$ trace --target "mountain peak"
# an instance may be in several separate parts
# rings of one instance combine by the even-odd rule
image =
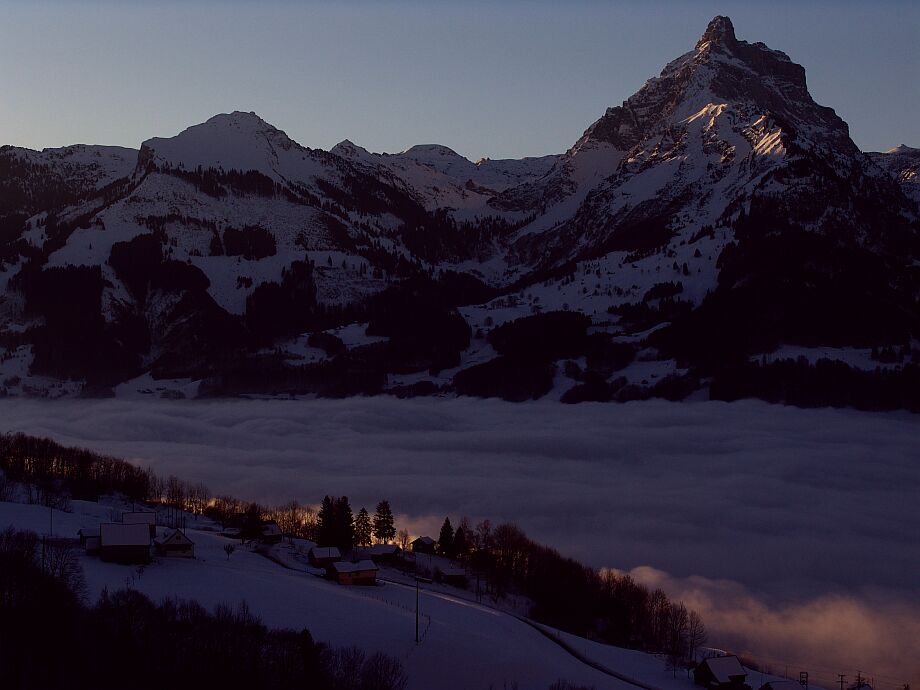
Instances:
[[[734,46],[737,42],[733,25],[729,17],[720,15],[715,17],[711,20],[702,36],[696,45],[696,49],[699,50],[707,43],[713,43],[729,47]]]

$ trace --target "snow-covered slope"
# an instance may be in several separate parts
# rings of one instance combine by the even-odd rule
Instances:
[[[361,164],[377,174],[396,179],[429,210],[451,209],[457,219],[469,220],[479,215],[495,212],[487,204],[492,197],[508,188],[528,183],[545,175],[559,158],[554,155],[513,160],[494,160],[486,158],[474,163],[445,146],[435,144],[414,146],[398,154],[374,154],[345,139],[330,150],[333,153]]]
[[[457,589],[457,595],[425,589],[420,596],[422,644],[415,646],[415,589],[390,580],[372,588],[343,587],[307,573],[305,569],[293,570],[241,546],[228,558],[222,547],[231,541],[203,529],[187,529],[187,534],[195,543],[195,559],[158,559],[144,569],[107,563],[88,556],[80,558],[92,600],[103,590],[130,586],[157,600],[172,596],[195,600],[209,608],[221,603],[235,605],[243,600],[268,626],[299,630],[307,627],[317,640],[338,646],[357,646],[369,651],[381,651],[396,656],[406,666],[411,688],[421,690],[437,687],[444,690],[516,686],[524,690],[544,690],[560,678],[602,690],[635,690],[631,685],[585,664],[553,641],[538,630],[510,614],[476,603]],[[75,539],[78,529],[92,529],[111,518],[113,507],[75,500],[72,513],[53,511],[54,534]],[[48,531],[48,509],[40,506],[0,502],[0,530],[10,525],[43,533]],[[669,690],[692,690],[691,682],[669,683],[662,659],[629,653],[628,673],[640,673],[647,684],[659,681]]]
[[[920,205],[920,149],[902,144],[882,153],[868,153],[869,157],[898,180],[906,195],[913,199],[916,203]]]

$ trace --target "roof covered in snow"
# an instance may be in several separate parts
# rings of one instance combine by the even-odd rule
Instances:
[[[311,554],[316,558],[341,558],[341,553],[337,547],[313,547],[311,550]]]
[[[725,656],[706,659],[703,663],[707,665],[715,678],[720,683],[729,683],[733,677],[741,676],[745,678],[747,674],[740,661],[737,656]]]
[[[377,571],[378,567],[372,560],[361,560],[354,563],[341,561],[334,563],[332,567],[339,573],[349,573],[369,571]]]

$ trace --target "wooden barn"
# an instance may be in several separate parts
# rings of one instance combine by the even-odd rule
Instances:
[[[156,521],[157,513],[148,511],[123,512],[122,519],[123,524],[144,524],[148,525],[150,538],[156,537]]]
[[[260,542],[267,544],[276,544],[281,542],[283,538],[283,533],[276,521],[271,520],[262,522],[260,530]]]
[[[392,544],[376,544],[365,550],[368,557],[376,563],[390,563],[394,562],[400,558],[402,554],[402,550],[398,545]]]
[[[158,538],[154,541],[156,551],[158,556],[169,557],[175,557],[194,558],[194,544],[182,530],[178,529],[173,529],[167,531],[164,535]]]
[[[426,536],[420,536],[410,543],[413,553],[420,553],[433,554],[435,550],[436,541],[430,537]]]
[[[468,584],[466,570],[462,568],[449,567],[440,570],[440,577],[442,582],[449,585],[462,588],[466,588]]]
[[[150,548],[151,542],[148,525],[144,523],[129,524],[119,523],[102,523],[100,527],[100,538],[99,551],[101,560],[124,564],[145,564],[150,562]]]
[[[336,562],[341,560],[341,554],[338,548],[334,547],[320,547],[316,546],[311,548],[308,554],[309,563],[313,566],[319,568],[326,568]]]
[[[376,579],[378,570],[378,566],[371,560],[362,560],[355,563],[339,561],[331,564],[329,568],[330,573],[335,580],[341,585],[376,585]]]
[[[747,673],[737,656],[721,656],[706,659],[699,663],[693,671],[695,684],[710,690],[743,690],[748,687],[745,683]]]

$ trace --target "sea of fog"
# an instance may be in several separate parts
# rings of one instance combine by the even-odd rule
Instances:
[[[381,397],[340,400],[128,401],[0,401],[0,430],[23,431],[117,455],[209,486],[210,490],[268,503],[319,501],[325,493],[348,495],[355,510],[388,497],[403,527],[435,536],[444,517],[516,521],[530,536],[588,563],[625,570],[700,609],[709,626],[711,644],[755,653],[793,671],[805,663],[814,676],[833,678],[837,672],[875,674],[878,689],[920,678],[920,416],[835,410],[805,410],[750,401],[737,403],[648,401],[621,405],[536,403],[516,404],[468,399],[398,399]]]

